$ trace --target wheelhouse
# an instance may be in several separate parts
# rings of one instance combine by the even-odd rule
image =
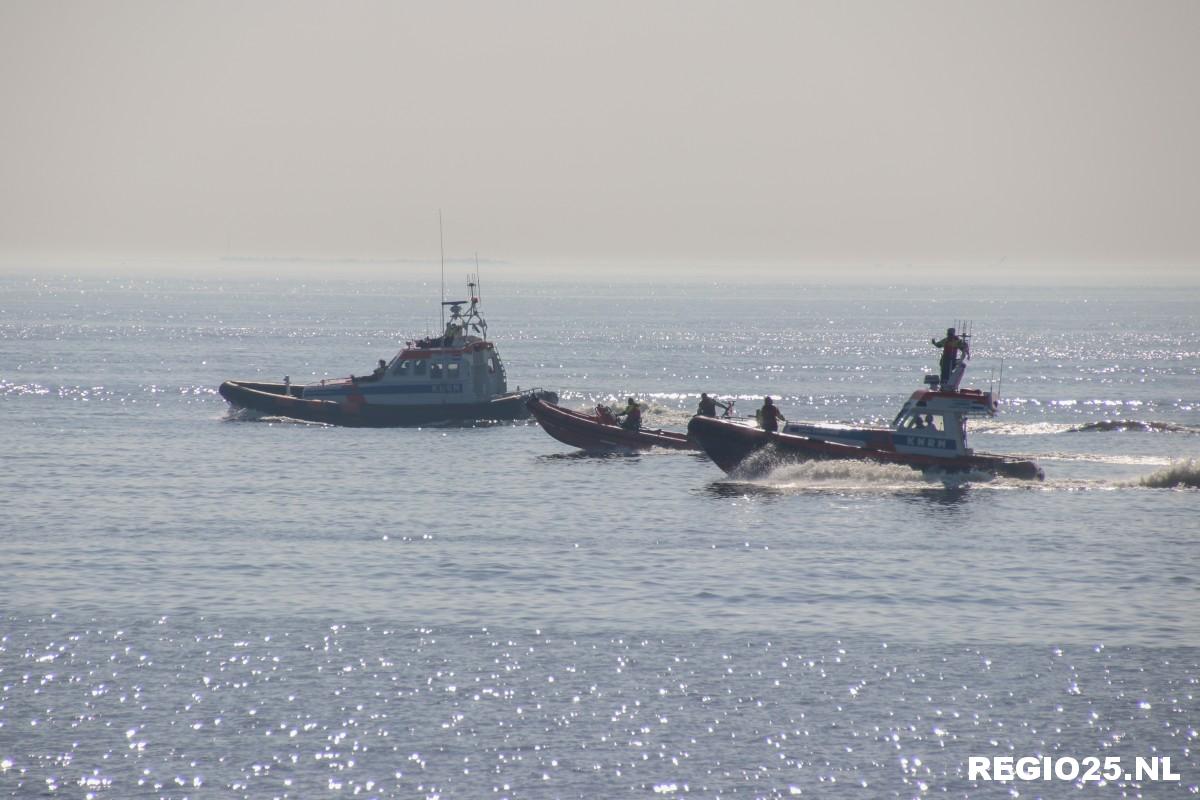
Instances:
[[[405,347],[371,375],[333,381],[323,381],[303,387],[302,398],[340,400],[358,395],[376,404],[410,405],[431,402],[430,395],[441,396],[435,403],[480,403],[508,393],[505,367],[493,343],[486,338],[487,325],[478,308],[479,300],[471,283],[471,301],[451,301],[446,303],[452,313],[443,334],[407,342]]]

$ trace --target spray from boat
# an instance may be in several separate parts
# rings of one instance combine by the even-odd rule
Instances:
[[[1200,490],[1200,460],[1192,459],[1170,462],[1160,468],[1140,477],[1119,480],[1107,479],[1061,478],[1036,482],[1007,478],[985,473],[942,473],[935,471],[918,472],[902,466],[855,460],[792,462],[776,459],[768,448],[755,455],[744,471],[733,471],[726,480],[713,483],[725,494],[782,494],[823,492],[863,494],[929,492],[939,490],[954,492],[1023,491],[1058,492],[1103,492],[1137,490]],[[1131,460],[1117,463],[1144,463]]]

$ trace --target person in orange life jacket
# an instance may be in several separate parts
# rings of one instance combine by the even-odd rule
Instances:
[[[771,432],[778,432],[778,421],[787,421],[786,419],[774,404],[772,398],[768,396],[764,400],[764,404],[758,413],[760,424],[764,431]]]
[[[621,427],[627,430],[638,430],[641,425],[641,408],[635,401],[633,397],[628,397],[626,407],[616,414],[617,418],[625,417],[625,420],[621,423]]]
[[[969,357],[969,346],[965,340],[956,335],[955,327],[947,328],[946,336],[940,341],[931,339],[931,343],[936,347],[942,348],[942,355],[939,363],[940,369],[940,381],[943,385],[948,382],[951,374],[959,360],[959,352],[961,351],[963,358]]]

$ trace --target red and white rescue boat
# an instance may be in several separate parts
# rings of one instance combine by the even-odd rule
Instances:
[[[696,440],[711,459],[726,472],[738,470],[767,470],[780,463],[825,459],[863,459],[883,463],[906,465],[919,470],[937,470],[947,472],[981,472],[1022,479],[1043,480],[1045,472],[1031,459],[974,452],[967,444],[967,420],[971,417],[994,416],[999,404],[990,391],[957,388],[965,365],[961,363],[944,386],[935,375],[926,376],[927,387],[912,393],[888,429],[829,424],[787,423],[780,432],[768,432],[749,421],[694,417],[688,425],[689,436]]]

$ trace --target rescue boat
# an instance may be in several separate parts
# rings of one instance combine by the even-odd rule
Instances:
[[[560,442],[587,451],[645,450],[657,447],[682,450],[700,450],[699,445],[686,434],[658,429],[643,429],[632,430],[621,427],[609,409],[598,405],[596,414],[587,414],[558,406],[554,401],[541,397],[532,397],[527,402],[527,407],[546,433]]]
[[[443,335],[407,342],[405,347],[371,374],[297,385],[286,378],[281,384],[235,380],[223,381],[218,391],[231,405],[268,415],[343,426],[366,427],[416,426],[434,423],[526,419],[530,414],[527,402],[541,397],[555,403],[558,395],[546,390],[508,391],[505,368],[494,343],[487,338],[487,325],[481,313],[474,282],[470,282],[470,300],[443,302],[452,312]]]
[[[912,393],[888,428],[859,427],[834,424],[787,423],[779,432],[766,432],[754,422],[696,416],[689,422],[688,432],[710,458],[725,471],[765,471],[781,463],[826,459],[860,459],[952,473],[980,472],[1027,480],[1044,480],[1044,471],[1031,459],[974,452],[967,444],[967,419],[994,416],[999,404],[991,391],[958,388],[966,365],[960,362],[947,382],[941,383],[938,375],[925,375],[925,387]]]

